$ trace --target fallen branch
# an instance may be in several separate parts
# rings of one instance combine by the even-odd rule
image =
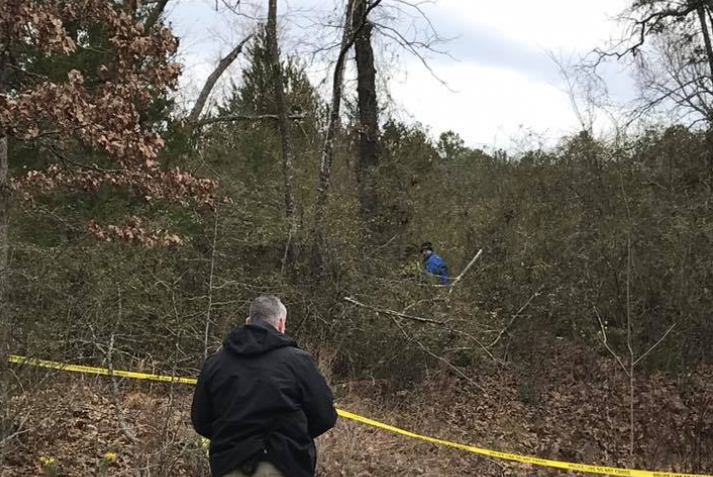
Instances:
[[[412,320],[425,323],[440,325],[444,330],[456,333],[464,336],[474,341],[495,363],[499,362],[482,342],[470,333],[453,328],[448,327],[446,322],[437,321],[432,319],[415,316],[392,310],[379,308],[364,304],[350,297],[344,297],[344,300],[357,306],[372,310],[378,313],[383,313],[395,317]]]
[[[274,114],[263,114],[261,115],[234,115],[222,116],[211,118],[207,118],[202,120],[197,123],[198,126],[203,126],[223,122],[250,121],[278,120],[278,115]],[[305,119],[305,115],[289,115],[288,119],[296,121]]]
[[[426,323],[442,325],[445,325],[445,323],[440,321],[406,314],[396,311],[387,309],[379,308],[364,304],[350,297],[344,297],[343,300],[357,306],[371,310],[377,313],[383,313],[389,315],[411,320]]]

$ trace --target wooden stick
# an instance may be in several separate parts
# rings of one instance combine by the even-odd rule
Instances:
[[[471,260],[462,272],[456,277],[451,285],[452,286],[456,285],[478,259],[481,255],[483,251],[481,248],[477,253]]]

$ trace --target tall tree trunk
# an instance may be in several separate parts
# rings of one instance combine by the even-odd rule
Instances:
[[[9,354],[10,336],[10,320],[7,302],[7,295],[9,276],[8,264],[9,252],[8,236],[9,191],[7,141],[4,131],[0,127],[0,440],[4,440],[11,431],[5,410],[9,399],[7,378],[8,374],[5,369],[8,365],[5,358]],[[0,445],[0,467],[2,467],[5,457],[4,446]]]
[[[244,45],[254,36],[251,34],[244,39],[231,51],[223,58],[219,62],[215,69],[208,77],[188,118],[190,124],[196,125],[206,105],[208,98],[216,83],[225,71],[237,58],[242,51]]]
[[[334,74],[332,80],[332,97],[327,125],[319,168],[319,184],[317,188],[317,201],[315,205],[314,220],[312,231],[312,270],[321,273],[323,267],[322,252],[325,237],[324,220],[329,192],[329,186],[332,176],[332,162],[334,158],[334,142],[339,126],[339,118],[342,102],[342,91],[344,76],[344,64],[346,60],[347,53],[354,43],[355,37],[364,26],[363,22],[359,24],[359,29],[353,30],[355,0],[348,0],[344,17],[344,30],[340,48],[334,68]],[[364,19],[368,16],[369,12],[380,4],[382,0],[375,0],[364,10]]]
[[[10,199],[8,149],[8,139],[4,130],[0,125],[0,440],[4,440],[11,431],[9,416],[5,411],[9,398],[7,374],[5,369],[8,365],[6,357],[9,353],[10,339],[10,324],[9,307],[7,303],[9,284],[9,235],[8,231],[9,223]],[[0,40],[0,95],[5,92],[4,80],[5,68],[5,62],[7,58],[7,41]],[[0,469],[5,461],[5,446],[0,445]]]
[[[11,195],[9,179],[8,138],[2,126],[0,126],[0,370],[5,364],[5,357],[8,352],[10,325],[7,302],[9,286],[9,216]],[[5,92],[4,78],[5,74],[5,64],[7,57],[7,47],[0,42],[0,94]]]
[[[344,27],[339,54],[336,61],[333,74],[332,94],[330,105],[330,112],[321,155],[319,176],[318,193],[315,208],[315,212],[312,235],[313,242],[312,247],[312,263],[313,271],[321,273],[323,266],[322,252],[324,243],[325,231],[325,225],[324,221],[329,188],[331,179],[331,169],[334,153],[334,141],[340,121],[340,114],[343,84],[343,75],[346,56],[354,41],[352,31],[354,4],[356,0],[348,0],[345,15]]]
[[[702,33],[704,39],[705,49],[708,61],[709,67],[709,77],[713,83],[713,49],[705,13],[705,9],[703,6],[699,6],[698,10],[697,8]]]
[[[711,43],[710,33],[708,27],[704,6],[699,6],[698,13],[701,29],[703,35],[706,53],[709,66],[709,79],[712,85],[713,83],[713,47]],[[713,174],[713,118],[709,117],[708,119],[708,130],[706,134],[708,167],[709,177]],[[709,1],[709,7],[712,2]]]
[[[356,0],[348,0],[345,12],[344,28],[339,52],[334,68],[330,112],[321,155],[319,180],[312,234],[313,241],[312,246],[312,263],[313,271],[321,274],[323,266],[322,253],[325,234],[325,215],[331,176],[331,169],[334,153],[334,143],[339,125],[343,84],[344,67],[347,53],[354,43],[355,37],[364,26],[363,22],[359,23],[358,29],[354,30],[354,13]],[[381,3],[381,0],[375,0],[364,10],[364,18],[368,17],[368,13]]]
[[[295,253],[294,241],[297,229],[297,223],[295,215],[294,168],[294,147],[290,135],[285,98],[283,73],[280,61],[277,34],[277,0],[269,0],[267,28],[267,40],[272,66],[272,80],[276,102],[278,129],[281,136],[283,163],[285,202],[285,212],[288,229],[288,233],[283,260],[283,272],[288,265],[292,263]]]
[[[8,138],[0,127],[0,361],[4,364],[8,345],[9,347],[9,321],[7,301],[9,285],[9,232],[10,193],[9,174],[8,151]]]
[[[357,168],[357,178],[359,185],[359,195],[362,214],[367,221],[371,230],[375,232],[376,228],[374,221],[378,205],[378,195],[376,190],[375,171],[379,158],[378,129],[378,109],[376,89],[376,73],[373,48],[371,41],[373,26],[367,17],[367,0],[355,0],[353,28],[356,32],[354,44],[358,77],[357,82],[359,123],[359,158]]]

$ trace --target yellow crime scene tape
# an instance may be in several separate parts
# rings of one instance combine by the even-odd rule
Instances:
[[[574,463],[493,450],[454,442],[425,435],[403,429],[347,411],[338,409],[339,416],[396,434],[443,446],[457,449],[493,458],[538,466],[568,470],[577,472],[620,476],[643,477],[713,477],[709,475],[633,469]],[[123,370],[112,370],[105,368],[56,362],[14,355],[9,355],[8,361],[13,363],[78,373],[120,377],[169,383],[196,384],[197,379],[193,378],[163,375]]]

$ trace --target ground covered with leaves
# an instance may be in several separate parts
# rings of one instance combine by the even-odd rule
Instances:
[[[469,444],[575,462],[619,466],[630,466],[629,439],[628,379],[608,360],[586,367],[569,356],[533,391],[523,389],[523,379],[508,371],[487,374],[471,371],[484,392],[442,370],[433,370],[419,386],[408,389],[395,389],[391,383],[379,380],[334,384],[340,407],[418,432]],[[123,382],[116,387],[106,379],[63,375],[27,387],[11,401],[14,437],[6,448],[1,477],[110,475],[175,476],[209,475],[204,444],[189,427],[190,387]],[[713,457],[707,450],[713,448],[713,369],[691,376],[672,379],[662,375],[638,378],[635,383],[635,467],[705,474],[713,474]],[[446,476],[560,475],[564,472],[498,461],[422,442],[342,419],[337,428],[319,440],[320,476],[366,477],[419,475]]]

